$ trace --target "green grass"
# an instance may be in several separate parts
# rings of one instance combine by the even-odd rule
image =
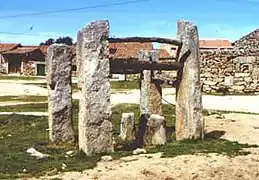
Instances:
[[[6,102],[10,101],[17,102],[38,102],[47,101],[47,97],[45,96],[0,96],[0,102]]]
[[[47,117],[24,116],[20,115],[4,115],[0,117],[0,179],[13,179],[19,177],[23,177],[38,176],[48,174],[56,174],[57,172],[68,171],[81,171],[85,169],[94,167],[100,159],[101,155],[99,155],[92,157],[87,157],[82,153],[78,151],[77,144],[73,146],[56,146],[50,143],[48,139],[48,133],[46,130],[48,127],[48,122]],[[169,142],[166,146],[151,147],[147,148],[148,152],[164,152],[164,157],[173,157],[178,155],[199,153],[218,153],[233,156],[243,154],[243,148],[250,147],[249,145],[217,139],[211,136],[209,138],[207,135],[205,141],[195,141]],[[114,126],[114,131],[115,138],[119,133],[120,118],[122,112],[135,112],[136,125],[138,123],[139,111],[139,106],[132,104],[120,104],[112,108],[112,122]],[[162,109],[167,121],[166,124],[174,129],[175,116],[174,115],[174,106],[164,105]],[[37,160],[33,157],[28,156],[26,150],[32,147],[36,148],[39,152],[50,154],[50,158],[41,160]],[[25,105],[25,107],[21,106],[19,107],[20,111],[25,110],[46,111],[47,105],[31,106]],[[74,101],[73,114],[75,134],[77,134],[78,105],[78,101]],[[122,149],[111,154],[115,159],[132,154],[132,151],[127,151]],[[69,150],[72,150],[76,153],[71,157],[65,157],[65,153]],[[66,164],[67,168],[63,171],[61,167],[62,162]],[[25,174],[22,169],[27,169]],[[170,137],[174,137],[173,133]]]
[[[35,80],[44,79],[44,78],[36,76],[12,76],[4,75],[0,75],[0,80]]]

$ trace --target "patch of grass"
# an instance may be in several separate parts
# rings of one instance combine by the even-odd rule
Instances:
[[[20,115],[4,115],[0,117],[0,179],[13,179],[19,177],[23,177],[38,176],[46,174],[52,175],[64,171],[81,171],[85,169],[94,167],[100,159],[101,155],[99,155],[92,157],[86,157],[83,152],[78,151],[78,145],[57,146],[50,143],[48,139],[48,133],[46,130],[48,127],[48,122],[47,117],[24,116]],[[164,157],[172,157],[185,154],[204,153],[208,153],[212,152],[234,156],[242,153],[242,149],[250,146],[244,145],[229,141],[210,138],[208,138],[204,141],[193,141],[171,142],[164,146],[152,147],[147,148],[148,152],[165,152]],[[114,132],[115,138],[119,133],[119,129],[121,114],[123,112],[134,112],[136,121],[138,124],[139,109],[139,105],[129,104],[121,104],[112,108],[112,122],[114,126]],[[170,126],[174,125],[175,118],[172,112],[174,111],[174,107],[164,104],[163,109],[164,114],[167,118],[167,125]],[[52,156],[46,159],[38,160],[30,156],[26,152],[26,150],[32,147],[43,153],[49,154]],[[76,137],[78,133],[77,127],[78,115],[78,101],[74,101],[73,114],[74,126]],[[131,155],[132,151],[121,150],[110,154],[116,159],[125,156]],[[46,106],[35,107],[36,106],[26,107],[37,111],[46,110]],[[73,157],[66,157],[66,152],[73,149],[74,153]],[[62,169],[62,163],[66,164],[67,166],[65,170]],[[27,172],[23,172],[25,168]]]
[[[38,102],[47,101],[47,97],[45,96],[0,96],[0,102],[5,102],[9,101],[16,102]]]
[[[37,80],[42,79],[45,77],[31,76],[13,76],[5,75],[1,75],[0,78],[0,80]]]
[[[46,103],[35,103],[31,104],[16,105],[6,106],[1,106],[0,108],[0,112],[46,112],[48,107],[48,104]]]
[[[164,152],[163,156],[166,157],[174,157],[180,155],[192,154],[201,153],[216,153],[225,155],[230,156],[244,155],[244,153],[243,149],[245,148],[254,147],[258,147],[254,145],[242,144],[237,143],[239,142],[232,142],[227,140],[210,138],[207,138],[203,141],[196,141],[192,140],[175,142],[166,144],[167,145],[161,146],[156,146],[158,147],[148,149],[149,152],[154,152],[152,153],[159,152]]]

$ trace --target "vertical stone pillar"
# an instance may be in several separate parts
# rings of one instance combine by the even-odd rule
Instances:
[[[141,116],[139,121],[140,121],[137,132],[136,136],[138,146],[140,147],[144,145],[144,136],[146,133],[148,120],[151,114],[157,114],[162,115],[162,89],[160,84],[155,81],[154,82],[155,74],[157,72],[150,70],[143,70],[140,77],[140,112]],[[157,51],[153,51],[141,50],[138,55],[138,59],[142,61],[158,61],[159,59],[159,52]]]
[[[144,70],[141,74],[141,78],[140,101],[140,110],[141,114],[157,114],[162,115],[162,89],[160,83],[158,83],[154,80],[156,71],[148,70]],[[159,61],[159,52],[157,51],[140,51],[139,54],[139,60],[154,61]]]
[[[135,140],[135,126],[134,117],[134,113],[122,113],[120,129],[120,135],[119,135],[122,140],[125,141],[130,141]]]
[[[199,37],[197,27],[193,24],[191,22],[180,20],[177,25],[177,38],[183,42],[179,55],[179,61],[184,64],[183,68],[178,71],[177,75],[178,81],[176,87],[176,140],[193,139],[204,139],[204,121],[202,111],[202,98],[200,76],[200,70],[199,47]]]
[[[84,28],[78,33],[77,46],[77,60],[79,80],[78,84],[81,95],[79,106],[79,120],[78,124],[79,136],[79,149],[86,153],[89,156],[94,154],[113,151],[112,130],[111,116],[110,93],[109,72],[110,74],[108,42],[109,30],[109,25],[108,21],[98,21],[90,23],[86,28]]]
[[[166,142],[166,136],[165,121],[165,117],[161,116],[157,114],[152,114],[149,119],[148,119],[146,132],[144,138],[146,146],[147,145],[164,145]]]
[[[71,84],[72,84],[71,80],[72,66],[72,51],[70,47],[65,45],[55,44],[49,47],[47,51],[46,66],[47,64],[47,74],[46,79],[47,77],[48,99],[48,110],[49,116],[48,114],[49,124],[49,136],[51,141],[57,144],[64,143],[73,143],[75,139],[74,134],[72,123],[72,88]]]

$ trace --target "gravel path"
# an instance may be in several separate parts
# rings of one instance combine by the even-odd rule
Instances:
[[[221,96],[203,95],[203,107],[206,109],[224,110],[229,111],[235,111],[244,112],[259,113],[259,96]],[[47,96],[47,89],[33,85],[29,85],[9,83],[0,83],[0,96],[13,96],[32,95]],[[111,93],[111,102],[113,105],[121,103],[134,103],[139,104],[140,90],[132,90],[127,93]],[[175,89],[171,88],[164,88],[163,91],[163,97],[165,101],[162,102],[166,104],[168,102],[175,104]],[[73,94],[73,99],[79,99],[81,93],[77,92]]]

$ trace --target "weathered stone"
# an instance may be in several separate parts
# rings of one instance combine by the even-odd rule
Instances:
[[[144,139],[145,139],[145,144],[148,145],[162,145],[166,143],[166,136],[165,123],[165,119],[164,117],[157,114],[152,114],[148,120],[147,125],[147,127]]]
[[[111,156],[103,156],[102,155],[101,160],[106,162],[114,160],[113,159],[113,157]]]
[[[246,77],[245,76],[244,81],[248,82],[252,82],[252,78],[250,77]]]
[[[162,115],[162,88],[159,82],[154,81],[154,77],[155,71],[145,70],[141,73],[141,77],[140,106],[140,110],[141,114],[158,114]],[[142,50],[144,51],[140,51],[138,55],[140,60],[144,60],[157,61],[158,57],[157,53],[159,52],[154,52],[146,51]]]
[[[250,76],[250,73],[235,73],[235,77],[246,77]]]
[[[231,86],[232,89],[240,91],[244,89],[246,87],[242,86]]]
[[[79,121],[78,125],[79,135],[79,149],[86,153],[88,155],[92,155],[98,153],[110,152],[114,151],[113,145],[112,134],[111,112],[110,95],[110,89],[109,76],[110,70],[108,57],[109,53],[108,47],[109,25],[108,21],[98,21],[90,23],[86,28],[84,28],[78,33],[77,44],[78,53],[77,58],[77,64],[80,64],[79,73],[80,74],[79,89],[81,96],[79,103]]]
[[[191,139],[204,139],[204,120],[202,112],[202,98],[200,76],[199,43],[199,38],[198,31],[196,26],[189,22],[183,21],[178,21],[177,28],[177,36],[179,40],[183,43],[180,53],[179,58],[180,56],[179,62],[184,63],[184,67],[178,71],[178,82],[176,89],[176,140]]]
[[[221,87],[217,86],[211,86],[211,89],[216,90],[217,90]]]
[[[137,148],[137,149],[133,151],[133,155],[146,154],[147,153],[145,149],[141,148]]]
[[[235,83],[236,86],[245,85],[246,85],[246,82],[244,81],[239,81]]]
[[[211,81],[204,81],[203,83],[207,85],[213,86],[217,84],[217,82]]]
[[[46,79],[47,77],[48,99],[48,110],[49,116],[48,114],[49,124],[49,136],[51,141],[58,144],[61,143],[73,143],[75,139],[74,134],[72,123],[72,88],[71,83],[72,55],[72,51],[70,47],[63,45],[54,44],[49,47],[47,51],[47,56],[46,60],[47,68],[47,74]]]
[[[119,137],[124,141],[131,141],[135,139],[135,128],[134,117],[134,113],[122,113],[121,122],[120,130],[120,134]]]

